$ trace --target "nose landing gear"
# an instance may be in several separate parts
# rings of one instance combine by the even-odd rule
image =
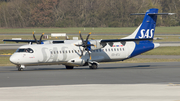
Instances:
[[[19,65],[15,66],[18,68],[18,71],[22,71],[25,67],[24,65]]]

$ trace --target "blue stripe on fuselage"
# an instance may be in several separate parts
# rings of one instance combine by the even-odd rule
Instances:
[[[139,44],[135,43],[136,44],[135,47],[134,51],[133,51],[129,57],[129,58],[132,57],[133,57],[140,54],[148,51],[154,49],[154,43],[153,43],[149,41],[140,41]]]

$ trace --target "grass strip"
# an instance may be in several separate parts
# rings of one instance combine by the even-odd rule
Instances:
[[[111,33],[116,34],[129,34],[133,32],[134,32],[137,27],[75,27],[59,28],[49,28],[43,27],[45,28],[0,28],[0,34],[14,34],[12,33],[17,34],[17,33],[22,34],[30,34],[34,31],[39,34],[44,32],[45,33],[65,33],[69,34],[68,33],[74,34],[76,33],[77,35],[80,30],[83,33],[87,33],[92,32],[92,34],[94,33],[99,34],[104,33],[113,34]],[[156,34],[180,34],[180,30],[179,32],[180,26],[175,26],[173,27],[156,27]]]
[[[171,46],[173,47],[159,47],[144,53],[141,55],[180,55],[180,47],[176,46]]]
[[[0,66],[16,66],[13,64],[9,61],[9,57],[0,57]]]
[[[0,50],[0,55],[9,55],[13,54],[16,50],[12,49],[7,50],[9,49],[5,50]]]

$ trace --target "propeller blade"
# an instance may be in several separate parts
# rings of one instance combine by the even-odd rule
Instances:
[[[96,46],[93,44],[87,44],[87,46]]]
[[[79,31],[79,34],[82,41],[82,45],[84,42],[84,41],[81,34],[81,31]]]
[[[36,38],[34,34],[36,33],[32,32],[33,36],[34,39],[36,43],[38,43]]]
[[[81,46],[83,45],[75,44],[75,46]]]
[[[43,32],[40,38],[39,43],[40,44],[41,44],[42,38],[44,34]]]
[[[80,58],[83,56],[84,47],[82,51],[80,48],[81,53]]]
[[[86,44],[87,44],[89,37],[91,33],[92,32],[90,32],[87,37],[86,40]]]

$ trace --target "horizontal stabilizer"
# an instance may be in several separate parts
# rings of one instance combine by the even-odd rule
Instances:
[[[174,15],[176,13],[149,13],[146,15]],[[147,13],[133,13],[135,14],[130,14],[133,15],[145,15]]]

